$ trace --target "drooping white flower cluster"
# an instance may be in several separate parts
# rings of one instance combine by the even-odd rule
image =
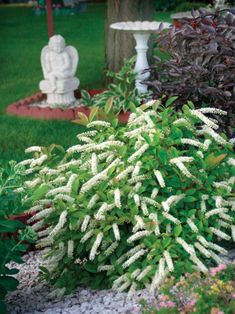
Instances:
[[[128,124],[123,128],[115,128],[110,123],[99,121],[90,123],[88,131],[78,135],[79,144],[69,148],[61,160],[52,161],[50,154],[45,155],[45,150],[36,147],[28,150],[34,154],[33,158],[20,163],[26,167],[26,174],[32,170],[31,178],[26,180],[24,189],[31,191],[25,202],[30,203],[32,190],[39,189],[40,195],[29,207],[29,212],[34,214],[30,221],[39,235],[38,248],[49,248],[50,262],[50,269],[58,278],[64,270],[74,272],[74,276],[80,275],[81,267],[75,272],[74,265],[93,265],[97,272],[104,272],[108,278],[118,277],[113,283],[113,288],[122,291],[129,289],[129,296],[137,289],[145,286],[153,292],[168,274],[178,269],[177,263],[187,256],[192,269],[196,267],[203,272],[207,271],[206,262],[210,259],[217,263],[221,261],[219,253],[226,254],[226,250],[216,243],[219,239],[228,240],[235,239],[235,198],[234,194],[235,162],[231,145],[224,136],[217,133],[217,124],[213,119],[206,117],[207,113],[225,114],[214,108],[190,109],[187,115],[181,113],[175,114],[168,109],[160,109],[159,103],[154,101],[139,107],[130,117]],[[60,261],[74,263],[73,267],[65,267]],[[75,261],[83,260],[85,255],[85,261],[79,264]],[[120,277],[120,268],[123,273]]]

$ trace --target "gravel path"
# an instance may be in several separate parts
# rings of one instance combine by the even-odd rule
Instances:
[[[143,298],[150,300],[154,297],[144,290],[136,293],[136,295],[129,301],[126,300],[127,293],[118,293],[112,290],[93,291],[89,289],[78,288],[73,295],[65,296],[61,298],[54,298],[49,295],[53,290],[52,287],[45,282],[40,282],[38,277],[39,267],[42,263],[40,253],[31,252],[23,257],[25,264],[19,265],[11,265],[21,270],[15,277],[20,281],[20,285],[16,291],[9,294],[7,299],[8,309],[10,314],[37,314],[41,313],[52,314],[94,314],[98,313],[107,314],[129,314],[140,313],[139,301]]]
[[[38,281],[39,267],[42,263],[40,252],[31,252],[22,258],[26,262],[21,265],[11,263],[11,266],[19,269],[20,270],[16,277],[20,282],[20,284],[17,290],[8,295],[7,301],[8,305],[8,310],[10,314],[38,314],[42,313],[49,314],[95,314],[99,313],[106,314],[135,314],[140,313],[140,308],[139,301],[143,298],[150,302],[154,301],[154,297],[145,290],[137,292],[129,301],[126,299],[127,295],[126,293],[118,293],[112,290],[93,291],[89,289],[78,288],[73,295],[65,296],[61,298],[52,297],[50,294],[53,290],[53,288],[45,282]],[[221,256],[224,263],[232,262],[235,258],[235,248],[229,252],[228,256]]]

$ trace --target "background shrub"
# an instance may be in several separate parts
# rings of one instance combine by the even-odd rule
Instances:
[[[161,61],[158,57],[152,68],[152,78],[148,83],[153,90],[156,98],[162,95],[172,96],[173,95],[179,95],[175,105],[180,108],[188,99],[192,100],[197,107],[208,105],[228,111],[228,116],[220,122],[227,131],[230,137],[233,135],[233,130],[235,123],[235,60],[234,56],[235,50],[234,42],[235,30],[235,14],[231,11],[226,10],[214,13],[201,13],[199,17],[194,19],[182,19],[180,28],[174,28],[162,34],[157,43],[171,55],[167,61]]]
[[[203,7],[204,6],[212,3],[212,1],[199,1],[201,2],[196,1],[192,1],[188,2],[180,0],[156,0],[155,3],[156,10],[166,10],[174,12],[180,12],[190,10],[194,8],[198,8],[198,7],[198,3],[200,5],[199,7]]]
[[[178,5],[177,5],[174,11],[177,12],[183,12],[187,11],[196,10],[202,8],[206,6],[206,4],[202,2],[182,2]]]

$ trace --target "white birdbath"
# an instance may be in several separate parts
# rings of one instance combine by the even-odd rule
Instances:
[[[171,24],[167,23],[156,22],[142,21],[137,21],[133,22],[127,21],[129,22],[121,22],[115,23],[110,25],[111,28],[117,30],[129,31],[129,32],[133,33],[136,43],[135,48],[137,52],[137,58],[134,70],[137,72],[136,87],[139,93],[143,93],[147,92],[147,86],[141,83],[142,81],[147,79],[150,75],[150,71],[143,71],[149,68],[148,59],[147,61],[148,42],[150,35],[158,31],[161,24],[163,29],[169,28]]]

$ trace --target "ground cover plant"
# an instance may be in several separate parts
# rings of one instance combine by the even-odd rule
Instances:
[[[142,314],[154,314],[156,313],[161,314],[194,313],[199,314],[203,313],[218,314],[233,314],[235,306],[235,263],[229,265],[221,264],[216,267],[211,268],[208,274],[205,276],[197,272],[190,274],[189,273],[177,280],[173,276],[165,281],[162,286],[158,297],[153,304],[149,304],[144,300],[142,300]]]
[[[124,60],[124,64],[120,71],[116,73],[111,71],[107,71],[107,77],[112,78],[112,83],[108,84],[107,89],[101,93],[91,97],[87,91],[83,90],[81,92],[82,97],[81,99],[81,103],[88,107],[98,107],[99,109],[103,109],[110,98],[112,98],[112,110],[116,113],[125,112],[130,109],[130,104],[137,107],[140,103],[150,95],[149,93],[139,94],[135,86],[135,82],[137,74],[134,70],[134,66],[136,61],[136,57],[131,58],[133,59],[128,60]]]
[[[218,238],[225,241],[235,240],[234,219],[234,195],[235,161],[233,157],[232,145],[225,136],[217,134],[218,123],[207,116],[213,113],[224,115],[226,112],[213,108],[195,109],[192,103],[185,105],[182,112],[175,112],[171,105],[175,98],[167,100],[167,108],[162,107],[160,101],[152,101],[136,109],[131,115],[126,127],[116,127],[118,122],[94,121],[88,123],[86,132],[78,134],[78,144],[67,149],[66,153],[54,146],[48,148],[36,146],[25,150],[31,156],[20,164],[26,166],[27,183],[24,188],[26,195],[25,204],[29,207],[28,212],[34,213],[30,221],[34,230],[38,232],[37,248],[46,248],[46,267],[42,268],[45,278],[63,291],[70,292],[79,284],[89,284],[94,288],[111,286],[118,291],[129,290],[129,297],[138,288],[146,287],[153,292],[170,272],[178,277],[185,272],[191,272],[196,268],[203,272],[207,272],[210,265],[222,262],[218,253],[227,253]]]
[[[0,167],[0,313],[6,313],[6,308],[4,303],[4,299],[8,291],[12,291],[16,289],[19,282],[11,276],[18,272],[18,269],[10,268],[7,264],[12,261],[18,263],[22,263],[21,254],[26,252],[28,246],[24,241],[31,242],[37,239],[34,231],[28,227],[26,229],[23,223],[17,220],[13,220],[13,216],[23,212],[23,208],[21,204],[21,195],[14,190],[18,189],[21,183],[22,171],[22,167],[17,166],[15,162],[11,162],[4,168]],[[12,234],[18,232],[18,237],[12,235]]]
[[[180,28],[174,28],[160,36],[158,43],[163,49],[168,51],[170,55],[169,60],[161,61],[158,57],[152,71],[153,77],[149,84],[153,88],[156,98],[164,94],[168,96],[179,95],[176,105],[180,107],[189,99],[193,101],[196,106],[210,106],[226,110],[229,114],[219,122],[232,138],[234,132],[235,118],[235,103],[234,84],[235,65],[234,52],[235,16],[233,11],[225,10],[214,12],[201,12],[199,16],[193,19],[182,19]]]

